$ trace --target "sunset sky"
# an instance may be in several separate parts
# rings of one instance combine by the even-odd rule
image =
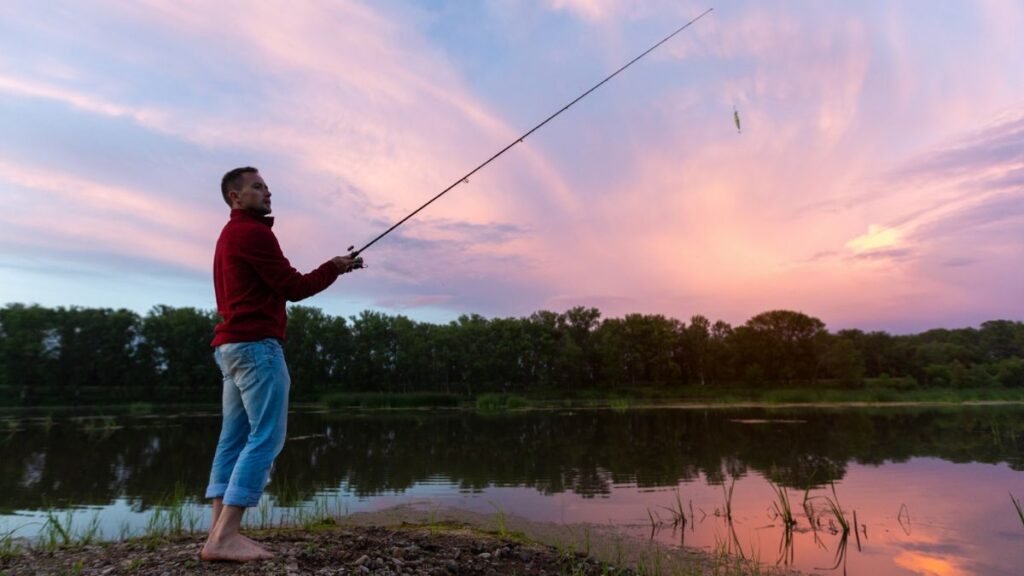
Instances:
[[[369,309],[439,323],[469,312],[495,318],[592,305],[611,318],[633,312],[660,313],[687,321],[694,313],[740,325],[759,311],[791,308],[818,317],[833,331],[852,327],[901,333],[976,325],[988,319],[1024,320],[1024,2],[1005,1],[721,1],[710,4],[679,0],[309,1],[13,1],[0,5],[0,303],[127,308],[144,313],[156,304],[215,308],[211,278],[213,245],[229,212],[219,193],[219,179],[230,167],[258,166],[274,195],[275,233],[292,264],[305,273],[353,244],[359,247],[614,70],[710,6],[715,11],[592,94],[366,252],[368,269],[343,277],[327,291],[303,302],[345,317]],[[733,125],[734,105],[743,120],[742,134]]]

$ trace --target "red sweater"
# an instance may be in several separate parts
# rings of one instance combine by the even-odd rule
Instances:
[[[214,282],[218,311],[223,320],[215,328],[215,336],[211,344],[215,347],[225,343],[257,341],[267,338],[285,339],[286,319],[285,301],[298,301],[324,290],[336,280],[339,274],[337,267],[329,260],[308,274],[303,275],[294,268],[285,257],[271,228],[275,218],[253,214],[245,210],[232,209],[229,221],[223,229],[217,242],[214,260]]]

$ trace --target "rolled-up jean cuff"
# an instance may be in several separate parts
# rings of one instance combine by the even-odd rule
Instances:
[[[206,491],[205,498],[210,499],[214,499],[223,498],[228,488],[228,484],[224,483],[225,484],[212,484],[208,486]]]
[[[223,497],[223,505],[242,507],[253,507],[257,506],[262,495],[262,491],[257,491],[230,485]]]

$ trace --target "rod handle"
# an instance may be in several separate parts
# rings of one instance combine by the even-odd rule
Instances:
[[[349,252],[348,256],[354,259],[354,263],[352,269],[353,270],[366,268],[363,259],[359,256],[360,252],[354,249],[354,246],[349,246],[347,250]]]

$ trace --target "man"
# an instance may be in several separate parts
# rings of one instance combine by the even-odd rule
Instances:
[[[238,532],[245,509],[257,505],[267,483],[272,464],[284,445],[290,380],[282,349],[286,325],[285,301],[299,301],[328,288],[340,275],[361,266],[361,259],[338,256],[305,275],[295,270],[284,256],[272,231],[271,192],[256,168],[246,167],[229,171],[221,181],[222,196],[231,209],[230,218],[218,238],[214,260],[214,281],[218,311],[223,320],[215,327],[214,356],[223,374],[223,421],[206,495],[213,500],[213,514],[208,538],[199,556],[204,560],[241,562],[272,558],[274,554]]]

